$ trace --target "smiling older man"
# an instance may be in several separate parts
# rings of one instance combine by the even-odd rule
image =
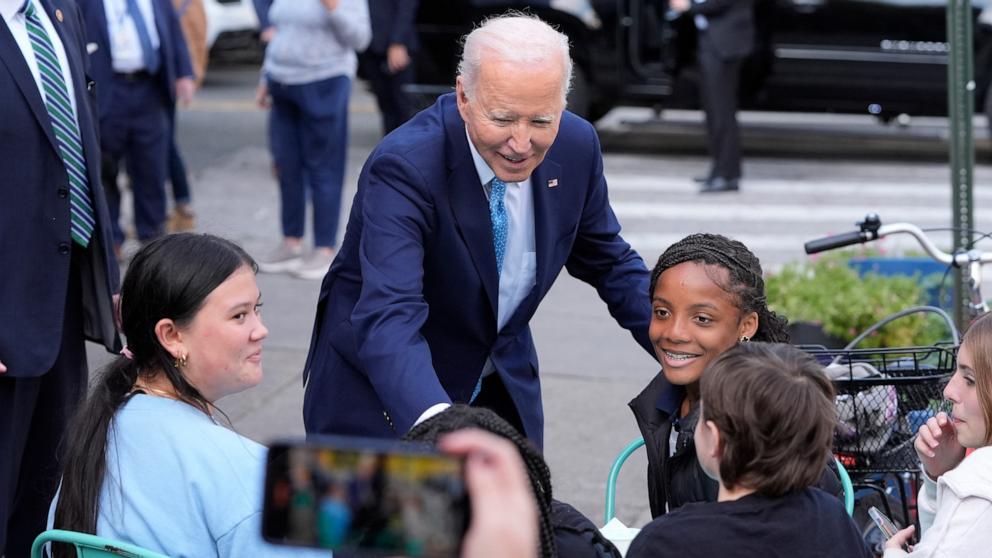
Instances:
[[[507,15],[490,19],[467,36],[454,94],[448,94],[387,137],[370,156],[361,174],[343,246],[323,282],[307,366],[304,417],[308,432],[398,437],[418,422],[457,402],[491,408],[521,430],[540,447],[543,443],[543,416],[537,358],[528,323],[564,265],[570,274],[594,286],[616,320],[649,352],[648,272],[642,260],[619,235],[620,226],[609,204],[598,138],[591,124],[564,110],[572,69],[567,38],[533,16]]]

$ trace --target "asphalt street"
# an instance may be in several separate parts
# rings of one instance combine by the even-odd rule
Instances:
[[[868,116],[742,114],[746,174],[739,193],[699,197],[690,178],[707,172],[700,114],[688,111],[665,112],[659,121],[648,109],[621,109],[600,121],[611,200],[628,239],[650,266],[664,248],[690,232],[720,232],[742,240],[756,252],[768,270],[804,258],[802,243],[816,236],[847,230],[868,211],[879,212],[885,222],[910,221],[923,226],[949,226],[951,215],[946,123],[941,119],[914,119],[908,127],[881,126]],[[611,319],[593,289],[563,274],[543,303],[532,324],[540,358],[546,420],[546,455],[552,471],[556,497],[571,503],[601,525],[606,477],[613,458],[638,433],[626,404],[657,371],[657,364]],[[258,69],[250,66],[214,66],[193,106],[179,112],[179,142],[190,168],[199,230],[234,239],[257,257],[279,242],[279,205],[266,138],[266,114],[252,104]],[[264,443],[278,437],[302,435],[302,369],[310,339],[319,282],[298,280],[284,275],[259,275],[266,323],[270,330],[264,357],[266,378],[259,387],[220,402],[238,432]],[[351,104],[348,166],[341,232],[362,163],[379,138],[379,122],[372,97],[357,82]],[[619,480],[618,516],[629,524],[641,525],[648,519],[643,452],[632,456]],[[992,173],[986,166],[976,168],[976,222],[979,230],[992,230],[992,192],[987,189]],[[989,155],[983,122],[976,121],[980,159]],[[90,346],[91,368],[107,362],[108,355]],[[889,243],[885,250],[906,249],[907,243]]]

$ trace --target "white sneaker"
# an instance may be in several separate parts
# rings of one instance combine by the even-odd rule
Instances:
[[[289,246],[285,242],[281,242],[277,247],[261,258],[257,262],[259,271],[266,273],[276,273],[292,271],[300,267],[303,261],[302,254],[302,246],[298,245],[294,247]]]
[[[325,250],[315,249],[303,259],[302,263],[290,273],[294,276],[301,279],[316,280],[322,279],[326,274],[336,254],[334,251],[327,253]]]

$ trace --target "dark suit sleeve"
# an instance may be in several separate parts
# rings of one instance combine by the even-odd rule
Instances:
[[[260,24],[260,29],[263,30],[271,26],[268,16],[269,8],[271,7],[273,0],[253,0],[253,4]]]
[[[189,52],[180,25],[178,16],[170,0],[162,6],[167,14],[167,26],[171,41],[174,46],[173,53],[173,58],[170,62],[175,70],[175,75],[179,78],[186,77],[193,78],[193,72]]]
[[[422,413],[436,403],[451,402],[434,371],[430,350],[420,330],[427,320],[429,308],[423,294],[425,238],[430,234],[435,217],[435,207],[427,194],[421,174],[408,162],[394,155],[383,155],[371,163],[363,201],[363,231],[359,252],[363,280],[361,293],[352,315],[361,365],[398,431],[404,434]]]
[[[609,203],[599,140],[592,128],[587,124],[586,129],[590,139],[590,150],[587,157],[575,159],[592,161],[587,197],[579,223],[575,242],[565,266],[570,274],[594,287],[602,300],[606,303],[613,318],[623,327],[631,332],[636,340],[654,357],[654,353],[647,335],[651,314],[649,294],[649,273],[642,259],[620,235],[620,225]]]
[[[397,11],[389,37],[388,44],[402,44],[406,46],[408,50],[414,50],[416,46],[415,37],[414,24],[418,8],[419,0],[397,0]]]

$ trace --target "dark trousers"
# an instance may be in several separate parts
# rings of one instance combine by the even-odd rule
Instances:
[[[174,202],[177,204],[189,204],[191,200],[191,196],[186,167],[176,141],[176,106],[173,104],[168,112],[169,137],[168,156],[168,175],[171,186]]]
[[[741,177],[741,159],[738,123],[736,116],[742,59],[723,59],[706,36],[706,31],[700,31],[698,56],[701,75],[702,102],[705,113],[709,150],[713,159],[710,177],[721,177],[727,179],[735,179]]]
[[[303,237],[306,217],[306,197],[308,185],[313,209],[314,246],[333,248],[336,244],[348,142],[348,106],[352,81],[344,75],[316,82],[297,85],[284,85],[269,79],[269,91],[272,98],[272,107],[270,115],[270,148],[277,171],[281,197],[281,219],[284,237]]]
[[[74,246],[61,339],[51,339],[53,343],[60,342],[60,352],[51,369],[37,377],[6,377],[0,374],[0,554],[10,558],[28,558],[33,539],[45,529],[48,511],[61,474],[59,455],[64,432],[71,416],[84,396],[87,383],[87,367],[82,328],[83,319],[80,271],[76,262],[84,256],[81,248]]]
[[[481,389],[475,400],[470,404],[474,407],[480,407],[490,409],[506,421],[522,434],[526,435],[521,418],[513,401],[498,373],[493,373],[483,378]]]
[[[404,85],[412,83],[414,79],[414,70],[412,62],[403,70],[394,74],[389,72],[385,53],[378,53],[366,51],[359,55],[359,61],[362,75],[367,79],[377,100],[378,106],[381,114],[383,135],[387,134],[407,121],[414,113],[414,107],[408,95],[404,93],[402,89]]]
[[[103,152],[103,182],[110,211],[114,238],[117,244],[123,243],[124,235],[119,223],[120,209],[120,192],[117,185],[117,175],[121,160],[125,160],[134,200],[134,221],[139,240],[147,241],[163,234],[166,215],[165,181],[170,133],[167,114],[168,100],[163,97],[162,88],[158,78],[148,77],[143,79],[127,80],[116,78],[111,84],[113,100],[109,113],[101,116],[101,145]]]

